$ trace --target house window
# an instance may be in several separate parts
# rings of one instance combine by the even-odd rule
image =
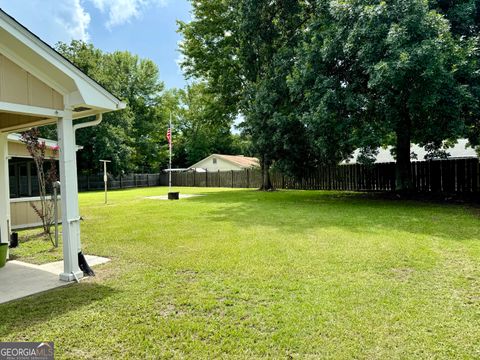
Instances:
[[[10,195],[11,198],[39,196],[39,187],[38,183],[37,170],[34,162],[30,159],[18,158],[14,157],[9,160],[9,173]],[[50,164],[48,162],[45,166],[45,172],[47,172]]]
[[[213,158],[213,164],[217,164],[217,159],[215,158]]]

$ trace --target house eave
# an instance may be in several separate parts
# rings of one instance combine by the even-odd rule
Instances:
[[[120,110],[125,108],[125,104],[88,76],[67,59],[29,30],[18,22],[12,17],[0,9],[0,27],[2,28],[19,43],[35,52],[41,58],[73,81],[80,96],[72,96],[66,106],[72,107],[84,105],[100,109],[104,112]],[[68,91],[68,86],[58,83],[51,84],[68,100],[74,91]],[[14,57],[13,52],[8,53],[7,49],[0,49],[8,57]]]

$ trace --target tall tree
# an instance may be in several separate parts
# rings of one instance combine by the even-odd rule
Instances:
[[[441,14],[429,8],[429,2],[425,0],[415,0],[369,1],[351,0],[341,2],[323,1],[306,29],[304,43],[298,54],[299,59],[292,87],[302,103],[306,125],[319,145],[318,150],[335,161],[339,160],[356,147],[364,148],[366,153],[381,145],[391,143],[395,145],[396,156],[397,190],[408,190],[412,188],[410,180],[410,145],[412,141],[427,146],[435,150],[440,148],[443,140],[457,138],[465,133],[466,125],[475,118],[478,98],[472,85],[469,81],[475,49],[473,41],[460,42],[452,35],[449,21]]]
[[[157,171],[166,160],[162,153],[162,146],[166,147],[164,136],[168,121],[165,112],[160,110],[164,87],[163,83],[159,79],[159,72],[157,66],[150,60],[141,58],[128,52],[117,51],[112,53],[105,53],[91,45],[80,41],[73,41],[69,44],[61,43],[57,44],[57,50],[71,61],[83,71],[119,98],[126,102],[127,108],[120,112],[105,114],[104,119],[100,125],[94,128],[85,129],[77,134],[77,143],[85,147],[78,155],[79,169],[87,172],[91,172],[98,168],[98,160],[107,158],[112,160],[112,171],[117,174],[122,172],[139,171]]]
[[[218,97],[217,106],[222,106],[223,115],[238,114],[240,100],[242,96],[244,79],[243,70],[238,62],[238,53],[239,43],[237,27],[238,7],[238,2],[233,0],[190,0],[192,4],[194,20],[187,22],[178,21],[178,30],[183,36],[183,40],[180,44],[180,49],[183,55],[181,65],[187,77],[205,82],[210,92]]]
[[[302,12],[302,7],[309,3],[296,0],[279,1],[253,0],[228,1],[221,0],[192,1],[195,18],[191,23],[180,23],[180,29],[185,39],[181,48],[185,58],[183,66],[187,74],[205,81],[213,93],[217,94],[231,113],[241,113],[244,118],[243,126],[246,133],[251,137],[254,151],[259,155],[262,168],[263,182],[262,189],[269,190],[272,186],[269,175],[269,170],[272,164],[277,161],[285,166],[303,164],[305,151],[291,151],[300,144],[304,144],[303,128],[297,119],[291,116],[292,110],[287,83],[287,77],[293,65],[295,44],[301,31],[302,17],[308,12]],[[289,161],[294,156],[301,161]]]
[[[188,167],[213,153],[230,154],[241,154],[243,148],[239,145],[231,131],[233,120],[231,116],[225,116],[222,112],[222,106],[218,104],[216,96],[210,92],[206,83],[195,83],[182,90],[179,91],[179,101],[180,105],[176,117],[176,137],[174,149],[174,164],[178,167]]]
[[[480,0],[431,0],[430,3],[431,8],[438,11],[448,19],[451,25],[451,31],[456,40],[462,47],[467,49],[468,61],[463,62],[463,66],[458,68],[458,77],[461,77],[463,82],[468,85],[469,90],[475,99],[480,99],[480,74],[478,70],[480,67],[480,53],[478,48],[480,25]],[[469,138],[470,144],[477,147],[477,152],[480,152],[480,118],[478,115],[478,108],[477,111],[472,111],[472,115],[466,119],[466,132],[465,136]]]

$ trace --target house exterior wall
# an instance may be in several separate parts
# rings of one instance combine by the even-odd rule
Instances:
[[[196,165],[196,168],[200,168],[205,169],[210,172],[223,171],[240,170],[244,169],[241,166],[233,164],[233,163],[226,161],[223,159],[213,156],[215,157],[210,157],[203,160]],[[216,164],[214,164],[214,159],[216,159]]]
[[[25,144],[22,143],[12,142],[9,141],[8,146],[8,153],[10,157],[24,157],[31,158],[31,157],[26,148]],[[48,158],[53,158],[58,159],[58,151],[55,153],[52,149],[47,147],[46,151],[45,152],[45,157]]]
[[[12,230],[16,230],[41,226],[42,224],[41,220],[35,212],[30,203],[32,203],[39,207],[41,206],[40,198],[36,197],[37,198],[18,198],[10,200],[11,222],[11,226]],[[59,209],[58,218],[59,222],[61,222],[61,211],[60,196],[58,199],[58,211]]]
[[[62,95],[41,81],[1,54],[0,55],[0,101],[4,102],[52,109],[63,110],[64,106]]]

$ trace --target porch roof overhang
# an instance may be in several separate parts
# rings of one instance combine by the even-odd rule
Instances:
[[[11,132],[54,123],[59,118],[64,117],[64,110],[71,110],[73,120],[79,119],[125,108],[125,104],[110,93],[99,84],[89,77],[55,50],[6,13],[0,9],[0,55],[20,67],[35,79],[49,87],[63,98],[62,106],[43,107],[30,104],[0,101],[0,132]],[[0,92],[6,92],[5,86],[1,86]]]

